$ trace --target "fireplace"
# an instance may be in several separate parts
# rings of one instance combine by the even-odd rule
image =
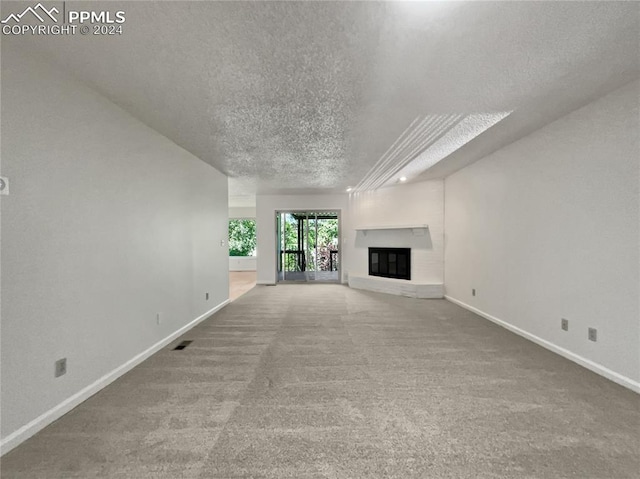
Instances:
[[[398,279],[411,280],[411,248],[391,248],[369,247],[369,275]]]

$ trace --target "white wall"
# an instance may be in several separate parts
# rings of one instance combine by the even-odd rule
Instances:
[[[636,81],[558,120],[447,178],[445,184],[445,274],[447,295],[519,329],[521,333],[619,382],[637,390],[640,377],[639,244],[639,183],[640,133],[639,114],[640,84]],[[598,342],[587,341],[587,327],[598,328]],[[560,327],[561,317],[569,320],[569,332],[563,332]],[[471,296],[472,287],[477,289],[477,296]]]
[[[234,256],[229,256],[229,271],[256,271],[257,267],[257,261],[255,256],[240,256],[242,257]]]
[[[254,219],[256,216],[256,207],[233,207],[229,206],[229,219]]]
[[[10,196],[2,196],[2,388],[2,437],[6,450],[29,436],[114,377],[108,375],[141,353],[228,299],[228,252],[219,242],[227,237],[227,180],[225,176],[127,114],[111,102],[71,78],[46,66],[42,59],[31,58],[3,38],[2,55],[2,175],[10,178]],[[54,360],[68,358],[67,375],[54,379]],[[156,313],[162,313],[160,326],[156,322]]]
[[[435,180],[391,187],[351,195],[349,199],[347,242],[347,252],[350,258],[348,265],[349,275],[368,276],[368,246],[412,247],[412,282],[417,283],[442,284],[444,272],[444,253],[443,249],[444,233],[444,212],[443,181]],[[375,231],[367,232],[366,236],[361,232],[356,232],[355,228],[370,226],[398,226],[427,224],[429,227],[427,236],[414,236],[412,232],[407,230]]]
[[[257,267],[257,284],[272,284],[276,282],[276,258],[277,254],[276,247],[276,211],[287,210],[329,210],[336,211],[341,210],[343,215],[347,205],[346,195],[258,195],[256,199]],[[342,262],[346,261],[347,257],[342,250],[342,241],[339,246]]]

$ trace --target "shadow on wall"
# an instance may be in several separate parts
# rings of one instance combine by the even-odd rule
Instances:
[[[374,247],[400,247],[427,250],[433,250],[433,246],[430,231],[427,227],[422,234],[416,233],[411,229],[379,230],[356,231],[355,247],[359,248]]]

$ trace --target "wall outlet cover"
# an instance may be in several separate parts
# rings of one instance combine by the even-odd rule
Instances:
[[[561,329],[565,331],[568,331],[568,320],[564,318],[562,318],[561,321]]]
[[[5,177],[0,177],[0,194],[3,195],[9,195],[9,179]]]
[[[55,377],[59,377],[65,374],[66,374],[67,368],[67,358],[63,358],[58,360],[55,362]]]
[[[597,329],[593,328],[588,328],[588,339],[591,341],[596,342],[597,340]]]

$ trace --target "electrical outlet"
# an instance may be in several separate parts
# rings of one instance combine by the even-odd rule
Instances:
[[[472,296],[476,296],[476,289],[472,289]]]
[[[3,195],[9,195],[9,179],[5,177],[0,177],[0,194]]]
[[[207,293],[209,292],[205,293],[205,298],[208,302],[209,298],[209,293]]]
[[[561,329],[565,331],[568,331],[569,323],[567,319],[563,318],[561,320]]]
[[[162,313],[158,312],[156,316],[156,320],[158,326],[159,325],[162,323]]]
[[[588,328],[588,339],[591,341],[596,342],[597,340],[597,329],[593,328]]]
[[[63,358],[58,360],[55,363],[55,377],[59,377],[67,373],[67,359]]]

